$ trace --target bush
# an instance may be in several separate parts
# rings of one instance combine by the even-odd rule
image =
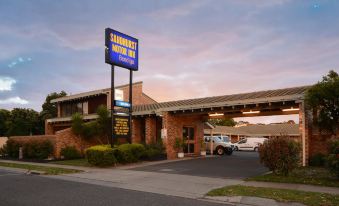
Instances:
[[[131,163],[139,161],[141,158],[145,156],[146,152],[146,151],[145,147],[141,144],[123,144],[114,149],[114,154],[116,157],[118,162],[121,163]]]
[[[331,172],[337,176],[339,179],[339,140],[331,140],[329,143],[329,149],[330,149],[329,153],[330,153],[328,157],[327,158],[327,166]]]
[[[111,166],[118,162],[114,155],[113,150],[109,145],[98,145],[96,146],[91,147],[87,149],[86,148],[85,154],[86,152],[86,157],[88,161],[91,165],[93,165],[101,167]]]
[[[6,143],[6,148],[8,156],[14,158],[18,158],[19,154],[19,148],[23,146],[22,142],[16,141],[15,139],[9,138]]]
[[[320,167],[325,165],[326,156],[323,154],[320,153],[316,154],[310,157],[309,164],[311,166],[315,166]]]
[[[165,149],[163,145],[162,141],[160,141],[156,143],[150,143],[152,144],[145,145],[146,152],[145,153],[145,157],[143,158],[150,159],[156,159],[162,157],[165,153]]]
[[[300,144],[292,140],[290,140],[285,137],[279,138],[273,138],[266,141],[260,146],[259,150],[260,162],[263,164],[276,174],[280,174],[287,175],[294,169],[298,166],[300,159],[300,153],[301,149]]]
[[[79,151],[73,146],[66,146],[66,147],[61,149],[61,156],[65,157],[63,158],[66,159],[77,159],[81,158],[81,155]]]
[[[23,149],[23,156],[24,158],[33,159],[44,159],[48,158],[48,156],[52,154],[54,149],[53,144],[50,140],[34,139],[23,140],[13,139],[10,138],[7,142],[6,145],[6,151],[9,157],[16,158],[20,157],[19,156],[19,148],[22,147]]]
[[[24,158],[33,159],[45,159],[53,153],[53,149],[54,149],[52,142],[49,140],[29,140],[23,144],[23,154]]]

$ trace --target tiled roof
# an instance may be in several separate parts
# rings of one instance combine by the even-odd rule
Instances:
[[[268,125],[251,125],[239,127],[217,126],[213,129],[213,133],[216,134],[232,135],[253,136],[280,136],[282,135],[297,136],[300,134],[299,131],[299,124],[270,124]],[[210,134],[210,130],[206,128],[205,133],[206,134]]]
[[[311,86],[300,86],[302,87],[297,87],[281,89],[261,91],[256,92],[227,95],[210,97],[202,98],[190,99],[175,101],[164,102],[152,104],[144,105],[137,105],[133,106],[133,115],[142,115],[159,113],[163,111],[191,110],[194,109],[206,108],[226,106],[232,106],[248,104],[253,104],[273,102],[290,101],[294,101],[301,100],[304,96],[305,91]]]
[[[51,104],[52,103],[67,101],[77,99],[85,98],[88,97],[95,96],[103,94],[106,94],[110,92],[111,88],[105,88],[107,89],[102,89],[86,92],[81,93],[73,95],[70,95],[63,97],[51,100]],[[129,84],[125,84],[125,85],[116,86],[115,89],[118,89],[123,88],[129,86]],[[133,85],[141,84],[144,82],[140,81],[138,82],[133,83]]]

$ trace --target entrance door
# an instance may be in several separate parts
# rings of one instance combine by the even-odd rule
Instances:
[[[186,143],[184,149],[184,153],[194,153],[195,149],[194,147],[195,143],[194,128],[192,127],[183,127],[183,138],[186,139]]]

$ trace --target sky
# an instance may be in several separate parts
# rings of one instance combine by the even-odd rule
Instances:
[[[47,94],[64,90],[70,94],[110,87],[110,66],[104,62],[104,28],[109,27],[139,39],[139,71],[134,72],[134,81],[144,81],[144,92],[158,101],[164,101],[221,95],[315,84],[331,69],[339,71],[339,1],[335,0],[160,0],[103,0],[99,1],[79,0],[0,0],[0,108],[8,109],[17,108],[31,108],[41,112],[41,106]],[[128,69],[116,68],[116,85],[128,83]],[[255,120],[259,122],[269,122],[280,121],[281,117],[262,117]],[[295,115],[291,119],[298,120]]]

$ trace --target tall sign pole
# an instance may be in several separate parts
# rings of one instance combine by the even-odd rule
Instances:
[[[111,65],[111,125],[111,147],[113,147],[115,142],[116,138],[126,138],[130,144],[132,141],[132,114],[133,110],[132,108],[133,90],[132,86],[133,82],[133,71],[138,71],[138,39],[132,37],[112,29],[106,27],[105,32],[105,62]],[[115,70],[114,66],[122,67],[130,70],[129,85],[129,102],[114,99],[115,97],[114,74]],[[128,114],[123,112],[128,108]],[[121,108],[126,108],[124,110]]]
[[[111,114],[110,112],[111,116],[111,125],[113,125],[109,128],[111,128],[111,139],[110,137],[111,142],[111,146],[113,149],[114,144],[113,131],[114,133],[113,129],[114,131],[113,127],[114,123],[114,115],[115,109],[114,111],[115,94],[114,77],[114,65],[111,65],[111,109],[110,107]]]

